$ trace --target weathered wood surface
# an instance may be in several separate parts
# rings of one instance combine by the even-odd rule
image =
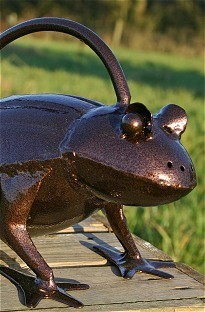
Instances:
[[[119,276],[118,270],[112,266],[103,258],[91,249],[94,244],[110,245],[114,248],[121,250],[121,246],[113,233],[109,232],[107,228],[93,216],[73,228],[60,233],[44,237],[36,238],[34,240],[37,247],[47,261],[54,269],[55,278],[66,278],[80,282],[89,284],[91,289],[83,291],[73,291],[69,293],[86,304],[82,311],[152,311],[181,312],[204,311],[204,288],[202,284],[202,276],[185,265],[179,263],[176,268],[163,269],[174,275],[175,278],[171,280],[163,280],[157,277],[142,273],[136,274],[132,280],[126,280]],[[6,278],[1,277],[1,311],[30,311],[19,302],[17,291],[15,286],[9,282]],[[17,269],[30,272],[20,258],[8,247],[2,243],[1,260],[1,264],[10,266]],[[135,238],[136,242],[143,256],[148,258],[166,260],[171,260],[168,256],[148,243],[136,237]],[[39,312],[47,311],[57,312],[66,311],[65,308],[72,312],[77,310],[51,300],[42,300],[34,311]]]

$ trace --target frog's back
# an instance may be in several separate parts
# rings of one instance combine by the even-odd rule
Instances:
[[[86,99],[78,97],[66,95],[44,94],[38,95],[30,95],[14,96],[2,99],[0,107],[0,117],[1,123],[0,127],[1,137],[1,159],[0,164],[8,164],[25,162],[33,160],[45,160],[60,157],[59,146],[72,122],[84,114],[90,109],[103,104]]]

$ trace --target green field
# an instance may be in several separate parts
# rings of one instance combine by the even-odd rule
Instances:
[[[190,265],[200,272],[204,272],[204,171],[204,163],[203,159],[204,151],[204,88],[203,57],[185,57],[181,55],[168,54],[157,52],[129,50],[122,48],[115,51],[127,77],[132,96],[132,100],[144,103],[155,114],[159,108],[169,103],[176,103],[183,107],[187,112],[189,119],[187,129],[183,136],[182,141],[192,158],[196,168],[198,185],[189,195],[174,203],[158,207],[144,208],[126,207],[126,214],[132,232],[168,253],[174,260],[184,262]],[[11,45],[3,50],[1,71],[2,75],[1,90],[2,97],[15,94],[44,93],[48,92],[74,94],[94,99],[107,104],[116,103],[115,95],[107,73],[100,61],[88,47],[81,43],[75,43],[67,41],[53,41],[48,38],[43,39],[29,37]]]

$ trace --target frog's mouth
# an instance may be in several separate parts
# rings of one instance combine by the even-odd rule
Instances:
[[[138,181],[135,188],[133,181],[132,183],[129,176],[128,179],[130,182],[126,183],[126,188],[120,189],[121,188],[115,189],[114,185],[111,191],[105,188],[102,191],[102,187],[93,187],[89,185],[88,186],[91,190],[94,195],[99,198],[103,200],[124,205],[131,206],[143,206],[141,207],[156,206],[166,204],[175,201],[188,194],[194,187],[190,188],[180,187],[182,186],[175,186],[177,187],[161,184],[151,183],[145,179],[139,182]],[[135,191],[132,190],[135,189]]]
[[[166,175],[147,178],[139,176],[119,170],[113,168],[86,158],[82,158],[76,155],[75,158],[74,164],[76,172],[77,180],[84,185],[91,191],[93,195],[103,200],[129,206],[152,206],[165,204],[179,199],[187,194],[195,187],[196,183],[195,179],[188,181],[183,184],[176,181],[167,179]]]

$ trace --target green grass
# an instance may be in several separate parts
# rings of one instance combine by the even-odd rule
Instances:
[[[203,85],[204,81],[203,70],[203,57],[185,57],[181,55],[168,54],[157,52],[149,52],[120,49],[115,52],[125,72],[132,95],[132,101],[137,101],[146,104],[153,114],[160,108],[169,103],[176,103],[183,107],[187,112],[189,118],[188,127],[182,138],[183,143],[190,154],[196,167],[198,186],[189,195],[174,203],[158,207],[147,208],[125,207],[129,225],[133,232],[166,252],[177,261],[185,262],[203,273],[204,253],[204,164],[203,158],[204,152],[204,94]],[[30,39],[25,38],[3,50],[1,71],[2,75],[1,92],[3,97],[14,94],[39,93],[47,93],[45,92],[75,94],[101,101],[106,104],[115,103],[115,95],[107,73],[100,61],[89,49],[81,43],[76,43],[65,41],[59,41],[55,42],[50,40]]]

